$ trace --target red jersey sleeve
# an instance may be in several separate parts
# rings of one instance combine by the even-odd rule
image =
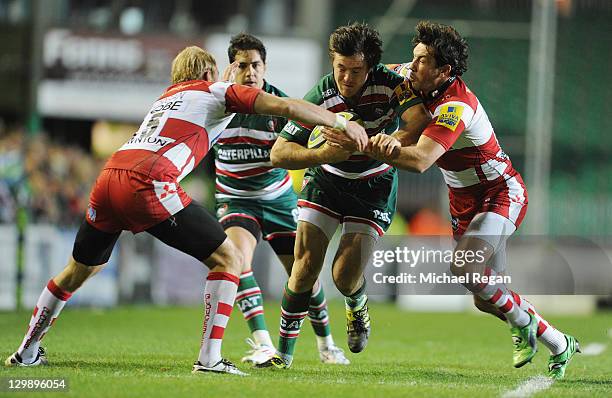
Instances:
[[[232,84],[227,89],[225,95],[226,109],[228,112],[235,113],[250,114],[254,113],[254,103],[261,90],[259,89],[236,84]]]
[[[465,127],[462,121],[459,122],[455,130],[452,130],[447,127],[442,126],[437,124],[437,118],[430,122],[430,123],[423,132],[423,136],[424,135],[432,139],[444,147],[447,152],[450,149],[457,139],[462,132],[464,131]]]
[[[441,145],[448,151],[465,129],[465,124],[463,119],[473,114],[466,104],[460,102],[444,103],[437,107],[434,115],[436,115],[424,131],[423,134],[437,142]]]

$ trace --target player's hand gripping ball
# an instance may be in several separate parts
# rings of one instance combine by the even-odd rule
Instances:
[[[326,126],[317,125],[313,129],[308,139],[307,146],[309,149],[316,148],[320,147],[326,140],[323,135],[322,129]],[[337,113],[349,121],[353,121],[356,122],[362,126],[364,125],[362,121],[357,114],[347,111]]]

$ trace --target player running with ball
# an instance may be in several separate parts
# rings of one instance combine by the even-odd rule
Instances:
[[[255,247],[261,237],[269,243],[288,273],[291,271],[297,224],[297,196],[293,190],[292,182],[287,170],[271,166],[270,151],[280,132],[287,122],[286,118],[264,115],[236,114],[214,147],[217,179],[216,184],[217,216],[227,235],[241,252],[244,260],[236,301],[251,331],[253,339],[246,339],[252,348],[242,361],[257,364],[267,361],[274,355],[275,350],[265,323],[263,303],[263,296],[251,269]],[[261,89],[267,93],[281,97],[287,97],[284,93],[264,80],[266,69],[266,50],[262,42],[254,36],[243,33],[232,37],[228,51],[230,66],[226,71],[233,82]],[[326,300],[321,284],[317,282],[310,300],[308,315],[316,336],[320,359],[323,363],[348,365],[350,363],[341,349],[335,345],[331,334]]]
[[[449,188],[450,210],[458,250],[486,253],[483,262],[460,266],[452,263],[451,272],[458,276],[477,273],[493,277],[504,273],[506,264],[506,239],[520,226],[527,209],[527,192],[520,174],[514,169],[510,160],[500,147],[492,126],[482,105],[460,77],[467,69],[468,48],[466,42],[452,27],[422,21],[417,25],[412,64],[398,65],[397,70],[409,68],[409,80],[413,88],[421,94],[433,118],[414,146],[402,147],[401,151],[393,152],[390,148],[399,148],[402,144],[392,137],[379,135],[371,139],[373,156],[399,168],[421,173],[436,162],[441,171]],[[509,323],[514,344],[513,365],[518,368],[531,361],[537,352],[537,339],[550,350],[549,377],[563,379],[569,361],[580,348],[576,339],[557,330],[539,315],[530,303],[503,283],[494,282],[487,284],[464,284],[474,295],[475,306],[482,311],[490,313]],[[326,138],[342,145],[351,145],[345,138],[331,131]]]
[[[295,261],[282,298],[278,355],[259,367],[288,368],[292,363],[295,346],[303,320],[308,312],[309,302],[315,282],[321,270],[328,245],[338,226],[342,224],[342,234],[332,267],[332,277],[337,288],[345,297],[349,349],[357,354],[365,348],[370,332],[370,324],[363,271],[377,241],[390,225],[395,211],[397,184],[397,172],[395,168],[364,155],[363,150],[352,143],[345,149],[332,146],[327,143],[313,148],[306,147],[313,127],[292,121],[287,124],[272,149],[271,159],[275,166],[291,169],[307,168],[299,201],[299,217],[295,250]],[[365,24],[357,23],[335,29],[330,38],[328,51],[334,72],[323,77],[317,85],[306,94],[305,99],[333,112],[351,111],[363,121],[368,135],[391,134],[401,140],[420,132],[431,121],[421,100],[413,94],[404,78],[380,64],[382,43],[377,32]],[[408,131],[398,130],[400,117],[407,125]]]
[[[221,356],[221,342],[234,302],[243,264],[242,256],[216,220],[200,205],[194,202],[181,188],[180,181],[197,166],[234,117],[234,112],[269,114],[340,128],[364,149],[367,143],[367,135],[362,127],[352,122],[347,123],[337,115],[301,100],[280,98],[257,89],[224,82],[215,82],[217,75],[216,63],[212,55],[198,47],[187,47],[172,62],[172,85],[153,105],[137,132],[109,159],[93,187],[86,216],[77,234],[72,254],[65,269],[48,282],[38,300],[22,344],[5,362],[5,366],[36,366],[48,363],[45,352],[39,344],[59,315],[67,300],[89,278],[97,273],[107,262],[120,233],[125,229],[135,233],[146,231],[167,244],[200,260],[210,269],[204,289],[205,312],[202,342],[198,358],[193,367],[194,372],[214,372],[246,375]]]

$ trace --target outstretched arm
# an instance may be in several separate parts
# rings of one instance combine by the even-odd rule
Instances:
[[[403,127],[391,135],[399,140],[402,146],[406,146],[413,145],[417,143],[421,134],[425,128],[431,121],[431,116],[423,104],[418,104],[407,109],[401,116],[401,118],[404,123]]]
[[[328,163],[335,163],[347,160],[351,153],[340,148],[333,147],[325,143],[320,147],[309,149],[295,142],[290,141],[282,137],[278,137],[273,147],[270,156],[271,161],[274,166],[284,168],[290,170],[301,169]]]
[[[371,152],[367,153],[374,158],[393,166],[413,172],[422,173],[428,169],[436,160],[446,152],[446,149],[440,144],[434,140],[422,134],[416,145],[406,147],[402,147],[396,138],[379,134],[371,139]]]
[[[364,150],[368,143],[368,137],[363,127],[354,122],[349,122],[344,118],[318,106],[303,100],[290,98],[280,98],[264,92],[260,92],[255,101],[254,106],[255,113],[276,115],[311,125],[324,125],[344,132],[346,136],[356,143],[359,150]]]

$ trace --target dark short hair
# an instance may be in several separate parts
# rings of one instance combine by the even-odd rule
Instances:
[[[416,35],[412,41],[415,46],[421,43],[433,49],[434,53],[433,55],[436,61],[438,67],[445,65],[451,65],[451,76],[460,76],[467,71],[468,46],[466,40],[451,26],[439,24],[428,21],[420,21],[416,27]]]
[[[379,63],[383,52],[382,45],[382,41],[379,34],[375,29],[364,23],[355,22],[345,26],[338,27],[330,36],[328,50],[331,61],[335,53],[345,56],[351,56],[362,53],[369,68]]]
[[[228,51],[229,62],[233,63],[236,55],[238,51],[255,50],[259,52],[261,58],[264,63],[266,62],[266,49],[261,40],[252,35],[245,33],[241,33],[232,37],[230,41],[230,45]]]

